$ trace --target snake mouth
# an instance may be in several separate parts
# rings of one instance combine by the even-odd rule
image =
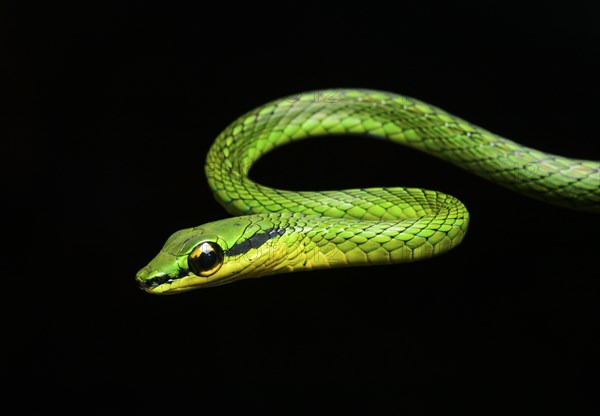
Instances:
[[[150,278],[145,278],[151,271],[147,266],[141,270],[137,273],[138,286],[142,289],[146,291],[151,292],[157,287],[166,283],[171,283],[178,279],[188,276],[189,272],[189,269],[185,269],[179,270],[176,276],[169,275],[164,273],[158,274]]]
[[[139,280],[138,283],[139,287],[144,290],[150,290],[165,283],[173,282],[171,281],[175,280],[170,277],[170,276],[166,274],[162,274],[147,280]]]
[[[144,268],[137,274],[137,281],[139,288],[151,294],[160,295],[168,295],[180,293],[196,289],[218,286],[228,283],[236,279],[234,274],[228,278],[224,279],[211,280],[188,274],[189,270],[181,270],[176,277],[163,273],[155,275],[150,278],[145,277],[149,274],[148,268]]]

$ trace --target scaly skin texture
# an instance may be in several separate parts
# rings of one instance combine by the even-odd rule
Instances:
[[[238,118],[219,135],[208,153],[205,168],[208,182],[216,199],[235,217],[180,231],[172,236],[155,259],[138,273],[137,280],[150,293],[176,293],[187,290],[218,285],[246,278],[312,269],[407,262],[424,259],[446,252],[461,242],[467,230],[469,219],[468,211],[458,199],[440,192],[416,188],[378,188],[315,192],[295,192],[270,188],[256,183],[248,178],[250,167],[264,154],[279,146],[314,136],[361,134],[395,142],[425,152],[529,197],[577,210],[600,212],[600,164],[595,161],[569,159],[529,148],[484,130],[429,104],[392,93],[369,90],[347,89],[308,92],[268,103]],[[222,266],[211,276],[197,277],[189,270],[188,257],[194,247],[205,240],[217,243],[224,252]]]

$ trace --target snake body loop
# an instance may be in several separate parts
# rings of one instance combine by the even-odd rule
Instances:
[[[214,286],[247,278],[287,272],[325,268],[409,262],[428,258],[446,252],[459,244],[465,235],[469,221],[468,211],[461,201],[441,192],[417,188],[378,188],[312,192],[295,192],[271,188],[254,182],[248,176],[251,166],[262,156],[275,148],[295,141],[317,136],[361,134],[391,141],[425,152],[524,195],[553,204],[584,211],[600,212],[600,164],[595,161],[570,159],[529,148],[494,134],[424,102],[391,93],[371,90],[347,89],[311,92],[270,102],[238,118],[219,135],[207,155],[205,170],[209,185],[215,197],[234,217],[179,231],[170,237],[157,257],[136,275],[141,287],[151,293],[174,293],[197,288]]]

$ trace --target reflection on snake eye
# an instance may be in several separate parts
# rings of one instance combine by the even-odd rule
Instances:
[[[207,277],[219,270],[223,262],[223,252],[220,246],[213,242],[202,242],[196,246],[188,256],[188,266],[193,273],[198,276]]]

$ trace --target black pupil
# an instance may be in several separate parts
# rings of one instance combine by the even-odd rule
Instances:
[[[207,249],[207,251],[203,251],[200,255],[195,261],[198,268],[202,271],[208,270],[214,266],[217,261],[217,255],[216,251],[211,249]]]

